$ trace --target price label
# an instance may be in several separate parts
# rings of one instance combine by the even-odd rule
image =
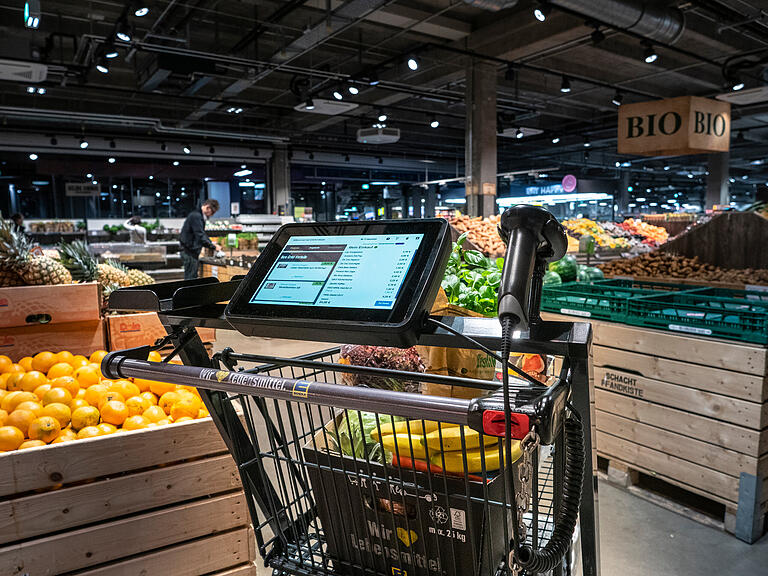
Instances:
[[[768,293],[768,286],[758,285],[746,285],[745,288],[747,291],[758,292],[764,292]]]
[[[712,331],[710,329],[688,326],[672,324],[669,324],[668,328],[673,331],[684,332],[701,335],[712,335]]]
[[[561,308],[560,311],[563,314],[567,315],[571,315],[588,318],[591,317],[591,312],[564,308]]]

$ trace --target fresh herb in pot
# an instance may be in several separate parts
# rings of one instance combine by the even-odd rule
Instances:
[[[468,234],[464,233],[455,241],[448,263],[442,285],[450,303],[475,312],[491,317],[496,316],[498,304],[498,291],[501,280],[501,272],[504,262],[504,258],[489,259],[479,252],[474,250],[464,250],[462,246]]]

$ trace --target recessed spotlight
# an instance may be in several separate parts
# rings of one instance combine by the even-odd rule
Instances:
[[[113,164],[116,162],[116,158],[112,157],[109,157],[108,159],[108,163]]]
[[[38,155],[34,153],[30,153],[32,154],[29,154],[29,159],[33,161],[35,161],[38,159]]]
[[[79,146],[81,149],[85,149],[88,148],[89,144],[88,142],[85,138],[81,138],[79,141]]]
[[[32,94],[36,93],[36,88],[32,86],[28,86],[26,90],[28,92],[26,93]]]
[[[113,184],[112,187],[112,189],[116,189],[118,188],[117,184]]]
[[[182,149],[185,154],[191,154],[191,147],[188,145],[184,145]]]
[[[420,63],[419,59],[414,55],[408,57],[407,61],[407,65],[410,70],[415,71],[419,69]]]
[[[142,17],[146,16],[149,12],[149,8],[147,7],[140,7],[134,11],[134,15],[137,17]]]
[[[178,161],[173,161],[172,164],[174,166],[179,166],[180,162]]]
[[[98,181],[94,179],[93,181],[92,179],[92,184],[95,185],[99,184],[98,183]]]
[[[38,87],[37,90],[37,94],[40,95],[44,95],[47,93],[47,89],[44,87]]]
[[[560,137],[556,136],[552,138],[551,142],[554,144],[558,144],[560,141]]]
[[[153,175],[149,175],[148,178],[149,180],[153,180],[154,178],[154,176]]]
[[[92,173],[88,173],[87,175],[86,173],[86,178],[91,179],[93,178],[93,174]]]
[[[618,168],[622,167],[621,166],[621,162],[620,161],[616,161],[615,163],[615,167]]]

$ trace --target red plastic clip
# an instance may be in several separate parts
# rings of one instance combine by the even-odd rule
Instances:
[[[487,410],[483,414],[483,430],[486,435],[501,437],[505,437],[505,417],[503,411]],[[521,440],[527,435],[530,430],[530,420],[528,416],[523,414],[513,413],[510,416],[510,438]]]

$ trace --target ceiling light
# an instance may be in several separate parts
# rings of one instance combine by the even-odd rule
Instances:
[[[315,105],[313,100],[311,97],[306,100],[305,105],[305,110],[313,110],[315,109]]]
[[[672,168],[668,165],[665,165],[663,168],[664,171],[668,171]]]
[[[382,111],[380,111],[378,117],[378,121],[381,122],[385,122],[388,118],[387,114]]]
[[[39,28],[40,21],[42,14],[40,6],[40,0],[27,0],[24,5],[24,19],[25,27],[33,29]]]
[[[368,83],[370,86],[374,86],[379,85],[380,81],[376,73],[371,73],[368,78]]]
[[[440,124],[436,117],[432,117],[431,121],[430,122],[430,127],[434,129],[438,128]]]
[[[646,201],[647,199],[644,197],[639,197],[635,199],[637,202],[641,202],[641,203]]]
[[[524,137],[524,134],[521,128],[517,128],[515,133],[515,137],[516,139],[520,139]]]
[[[234,173],[235,178],[236,177],[243,177],[251,175],[254,171],[247,169],[243,169]]]
[[[32,86],[28,86],[26,90],[28,94],[33,94],[36,92],[36,88]]]
[[[81,138],[79,141],[79,146],[81,149],[85,149],[88,148],[89,144],[88,142],[85,138]]]
[[[742,180],[747,180],[749,176],[747,175],[743,175],[742,178]]]
[[[109,64],[107,60],[103,55],[97,62],[96,67],[96,69],[100,72],[104,74],[108,74],[109,72]]]
[[[179,161],[173,161],[172,164],[174,166],[179,166]]]
[[[46,88],[42,87],[38,87],[40,88],[37,88],[37,94],[41,95],[45,95],[47,91]]]
[[[552,138],[551,142],[554,144],[558,144],[560,141],[560,137],[556,136]]]
[[[149,12],[149,8],[147,7],[140,7],[134,11],[134,15],[137,17],[141,17],[146,16]]]
[[[407,61],[407,65],[410,70],[414,71],[418,70],[420,63],[419,59],[415,56],[411,56],[410,55]]]
[[[657,53],[652,44],[644,43],[646,47],[644,53],[644,61],[649,64],[651,64],[657,61],[659,57],[658,53]]]
[[[50,144],[54,146],[58,144],[57,138],[55,136],[50,138]]]
[[[567,76],[563,76],[561,83],[560,92],[563,93],[569,93],[571,90],[571,86],[570,81]]]
[[[732,84],[731,86],[731,90],[734,91],[738,91],[742,90],[745,86],[744,82],[737,78]]]
[[[584,141],[583,146],[589,148],[587,147],[591,147],[591,143],[589,138],[587,137],[585,137]]]
[[[536,19],[540,22],[544,22],[550,13],[551,9],[549,6],[544,5],[542,6],[538,6],[534,11],[534,15]]]
[[[621,106],[623,102],[624,97],[621,91],[617,90],[612,100],[612,103],[617,106]]]
[[[598,28],[597,27],[591,35],[591,41],[596,45],[600,43],[605,40],[605,36],[603,32]]]
[[[191,147],[188,145],[184,145],[182,149],[185,154],[191,154]]]
[[[33,161],[37,160],[38,159],[38,155],[34,153],[30,153],[32,154],[29,154],[29,159]]]
[[[343,96],[341,92],[338,90],[334,90],[332,94],[335,99],[339,100],[343,100]]]
[[[104,47],[104,56],[109,59],[111,59],[115,58],[119,56],[119,54],[117,50],[114,46],[110,45]]]
[[[116,162],[116,158],[112,157],[110,157],[109,156],[108,161],[110,164],[114,164]]]
[[[687,175],[688,178],[690,179],[694,178],[694,174],[690,172]]]
[[[149,180],[153,180],[154,178],[154,176],[153,175],[149,175],[148,178]]]
[[[620,161],[616,161],[615,163],[615,167],[618,168],[622,167],[621,166],[621,162]]]
[[[91,173],[87,173],[86,176],[87,179],[91,179],[93,178],[93,174]]]
[[[124,42],[130,42],[132,37],[131,32],[130,26],[123,20],[123,21],[119,23],[117,29],[116,33],[116,37],[120,40]]]
[[[349,93],[353,95],[357,95],[359,93],[359,89],[355,86],[354,85],[350,85],[348,88]]]

